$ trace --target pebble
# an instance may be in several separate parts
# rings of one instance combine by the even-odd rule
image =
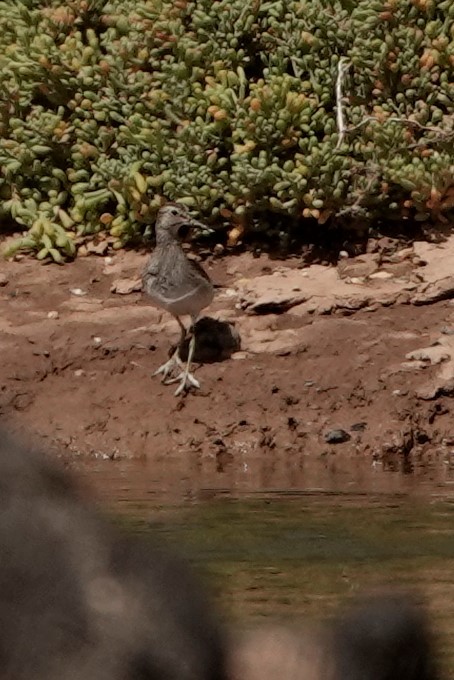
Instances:
[[[76,377],[80,377],[84,375],[85,373],[86,372],[82,369],[78,369],[74,371],[74,376]]]
[[[408,248],[403,248],[399,250],[395,253],[395,258],[401,261],[405,259],[411,258],[414,254],[414,250],[413,247],[406,247]]]
[[[351,439],[351,437],[349,433],[342,429],[334,429],[325,433],[324,438],[326,443],[335,444],[345,443]]]
[[[52,320],[60,318],[59,317],[59,312],[54,310],[55,311],[49,311],[47,315],[47,318]]]
[[[134,279],[130,278],[125,279],[120,279],[113,281],[110,289],[111,293],[114,293],[122,295],[128,295],[134,292],[140,292],[142,288],[142,280],[139,278]]]
[[[363,421],[360,422],[356,423],[355,423],[350,427],[351,431],[360,432],[364,431],[367,427],[367,423]]]
[[[3,287],[7,285],[9,281],[6,275],[2,273],[0,273],[0,287]]]
[[[85,291],[80,288],[74,288],[70,289],[70,291],[71,294],[77,296],[84,296],[87,294],[86,291]]]
[[[93,338],[93,344],[96,346],[94,347],[99,347],[102,343],[102,339],[100,337],[96,336],[94,337]]]
[[[232,288],[225,288],[217,297],[222,299],[223,298],[233,298],[237,296],[237,291]]]
[[[378,271],[373,273],[369,275],[369,279],[388,279],[393,278],[393,274],[390,272],[384,270],[380,270]]]
[[[238,360],[243,360],[247,358],[248,358],[249,355],[248,352],[244,351],[236,351],[238,352],[234,352],[231,356],[231,359]]]
[[[96,244],[92,243],[88,243],[87,249],[89,253],[93,253],[99,255],[104,255],[108,249],[109,245],[109,243],[105,240],[103,240]]]
[[[403,370],[408,370],[412,371],[415,370],[417,371],[425,369],[429,364],[425,361],[421,360],[408,360],[410,361],[405,361],[400,364],[400,368]]]

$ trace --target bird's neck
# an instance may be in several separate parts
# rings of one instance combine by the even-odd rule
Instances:
[[[173,244],[177,243],[177,242],[174,236],[170,234],[167,230],[156,230],[156,245],[159,247],[164,247]]]

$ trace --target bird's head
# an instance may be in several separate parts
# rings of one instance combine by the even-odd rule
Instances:
[[[212,230],[202,223],[196,220],[190,215],[189,210],[185,205],[176,203],[170,202],[160,208],[156,220],[155,228],[158,241],[160,236],[167,237],[177,238],[183,234],[181,232],[184,227],[191,229],[195,229],[206,232],[211,232]]]

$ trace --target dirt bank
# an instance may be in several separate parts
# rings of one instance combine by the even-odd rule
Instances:
[[[234,323],[243,345],[229,360],[202,365],[196,372],[203,389],[180,400],[174,396],[174,386],[164,386],[150,374],[164,359],[171,343],[178,338],[178,324],[143,300],[134,283],[146,255],[122,252],[111,258],[91,256],[62,267],[46,266],[26,259],[3,264],[0,292],[0,414],[15,430],[34,432],[72,458],[87,455],[108,459],[142,458],[154,464],[157,476],[172,478],[174,465],[189,478],[217,480],[217,485],[296,488],[309,461],[317,460],[328,466],[341,457],[410,470],[418,462],[443,461],[449,473],[454,440],[451,412],[454,392],[454,280],[452,276],[454,238],[440,245],[420,243],[397,251],[380,242],[365,257],[342,259],[337,267],[302,266],[298,258],[282,261],[246,254],[205,261],[204,266],[220,287],[207,315]]]

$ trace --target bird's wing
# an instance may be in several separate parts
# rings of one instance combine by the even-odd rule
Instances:
[[[203,276],[203,277],[207,282],[211,283],[211,279],[207,273],[203,268],[197,261],[190,259],[187,260],[187,261],[196,274]]]

